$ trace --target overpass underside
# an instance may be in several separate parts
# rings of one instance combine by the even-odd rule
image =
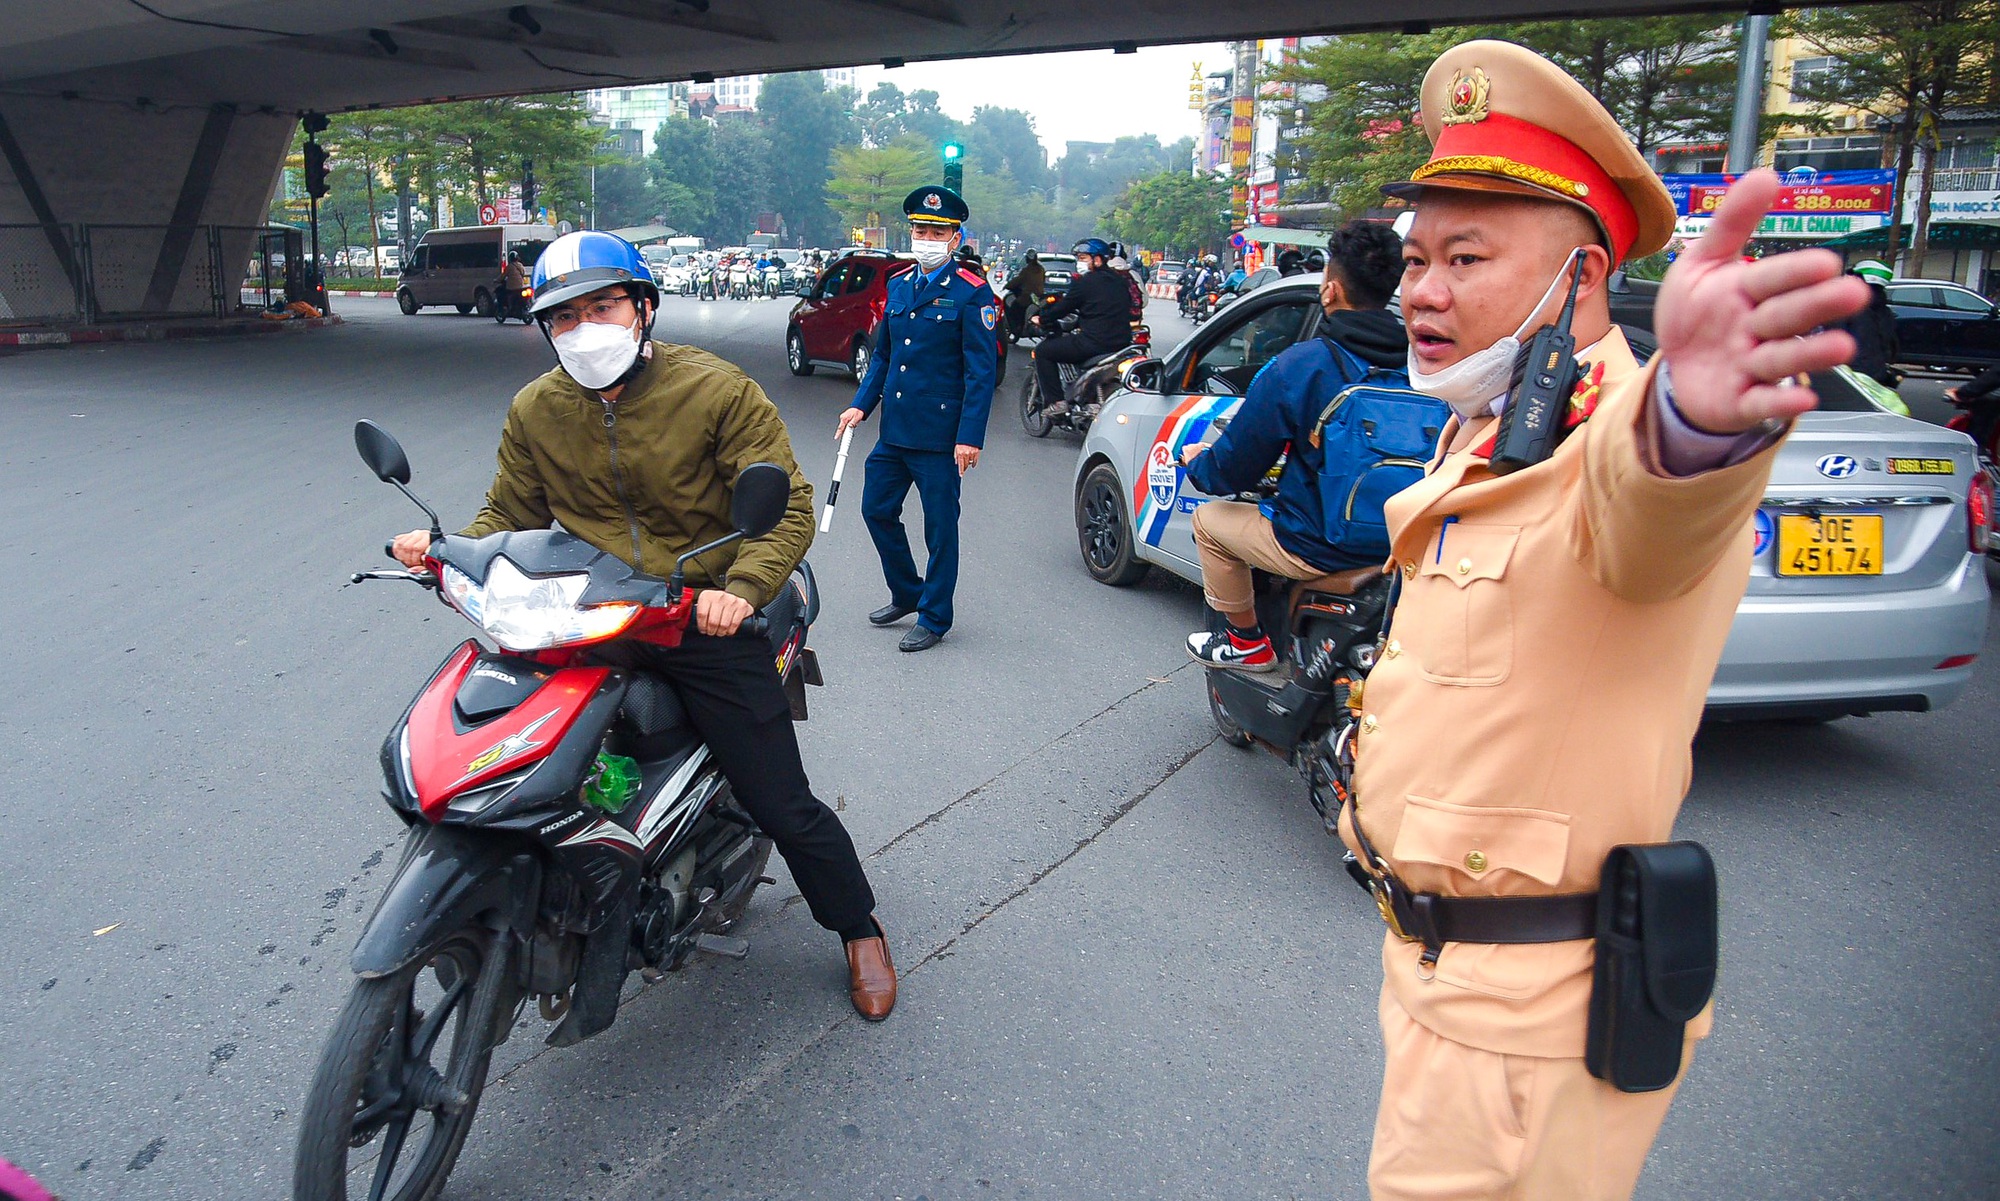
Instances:
[[[1705,6],[1624,0],[1590,4],[1414,0],[1394,6],[1348,0],[1106,0],[1084,5],[1043,0],[555,0],[525,6],[454,0],[77,0],[34,5],[18,0],[0,27],[0,302],[11,295],[15,308],[82,294],[86,280],[117,293],[116,307],[140,313],[184,311],[250,255],[251,227],[261,224],[299,113],[861,64],[1323,33],[1546,16],[1602,16]],[[79,246],[78,227],[104,231]]]

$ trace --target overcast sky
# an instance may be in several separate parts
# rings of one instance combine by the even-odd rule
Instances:
[[[907,93],[927,89],[937,91],[943,111],[961,121],[969,120],[975,107],[983,105],[1018,108],[1030,114],[1052,164],[1063,154],[1066,141],[1110,141],[1121,135],[1155,134],[1163,144],[1198,133],[1198,116],[1187,107],[1187,86],[1193,63],[1202,62],[1204,72],[1228,68],[1232,57],[1223,42],[1141,49],[1136,54],[1118,55],[1108,50],[912,64],[899,68],[863,67],[859,73],[861,97],[886,78]]]

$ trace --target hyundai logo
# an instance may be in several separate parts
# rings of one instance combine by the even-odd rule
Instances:
[[[1839,454],[1829,454],[1817,459],[1816,468],[1822,475],[1832,479],[1844,479],[1858,471],[1858,463],[1854,458]]]

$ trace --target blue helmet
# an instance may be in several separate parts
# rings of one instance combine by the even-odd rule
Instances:
[[[536,262],[532,277],[532,313],[539,313],[575,297],[615,285],[636,285],[654,308],[658,307],[659,293],[656,281],[644,258],[632,244],[613,234],[599,231],[579,231],[563,235],[549,245]]]
[[[1112,256],[1112,247],[1102,239],[1091,237],[1077,242],[1071,252],[1081,257],[1090,256],[1108,258]]]

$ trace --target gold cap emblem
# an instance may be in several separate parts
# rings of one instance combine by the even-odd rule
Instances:
[[[1448,125],[1480,122],[1489,115],[1488,98],[1490,82],[1484,70],[1474,66],[1469,75],[1461,71],[1455,71],[1452,83],[1447,95],[1445,110],[1441,117],[1442,123]]]

